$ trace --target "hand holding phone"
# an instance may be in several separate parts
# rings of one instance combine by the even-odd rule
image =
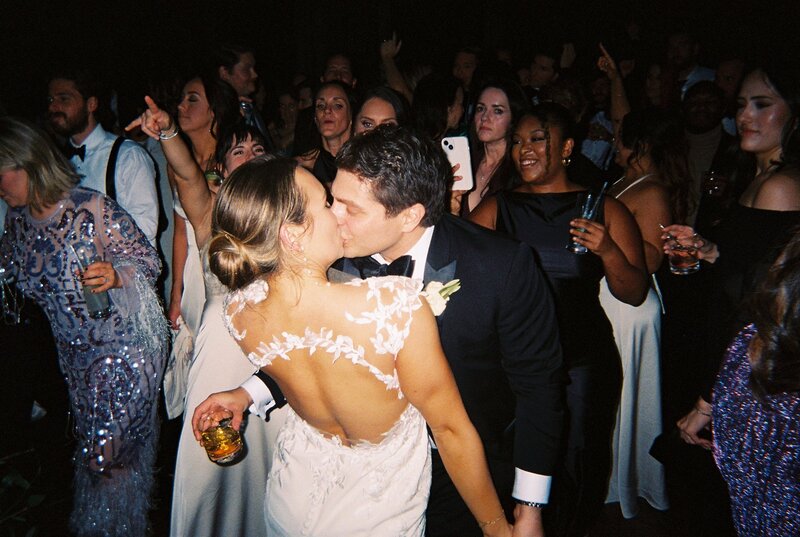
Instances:
[[[474,186],[474,181],[472,172],[471,159],[468,139],[464,136],[455,136],[453,137],[447,137],[442,140],[442,145],[450,163],[454,167],[458,165],[456,176],[461,176],[460,180],[454,181],[452,188],[453,190],[466,191],[471,190]]]

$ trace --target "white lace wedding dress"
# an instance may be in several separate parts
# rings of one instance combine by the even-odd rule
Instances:
[[[409,405],[377,445],[363,440],[346,447],[339,438],[319,432],[290,409],[285,424],[279,433],[266,493],[267,535],[284,537],[311,536],[341,537],[420,536],[424,533],[424,516],[431,480],[430,455],[424,419],[416,408]],[[362,287],[369,303],[375,305],[370,311],[344,314],[348,320],[359,326],[374,324],[374,336],[367,341],[355,341],[349,336],[323,328],[316,332],[307,328],[302,335],[285,333],[269,342],[264,342],[248,358],[259,368],[277,359],[289,359],[289,353],[303,349],[319,360],[347,360],[355,367],[366,367],[382,383],[402,397],[396,370],[387,375],[368,361],[369,356],[388,353],[396,357],[409,333],[412,312],[420,307],[420,283],[406,278],[386,277],[355,281],[347,284]],[[258,303],[267,297],[267,284],[260,280],[230,296],[224,310],[233,314],[228,319],[228,329],[239,341],[245,337],[246,329],[240,333],[233,328],[232,318],[248,304]]]

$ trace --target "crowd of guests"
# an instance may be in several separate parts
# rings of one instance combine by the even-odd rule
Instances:
[[[269,100],[260,89],[255,53],[242,45],[222,45],[208,64],[185,78],[177,96],[155,85],[133,117],[114,117],[95,76],[84,68],[62,69],[47,79],[48,105],[42,125],[10,117],[0,118],[0,198],[8,205],[0,251],[4,318],[26,327],[50,325],[77,437],[71,531],[78,535],[145,535],[159,434],[158,409],[183,423],[177,451],[170,532],[174,535],[588,535],[606,503],[618,502],[625,518],[636,517],[643,499],[659,511],[681,506],[698,535],[799,535],[800,381],[797,288],[800,253],[800,70],[787,59],[724,58],[714,69],[699,65],[700,42],[683,28],[669,34],[662,57],[632,37],[580,57],[572,44],[537,50],[530,62],[515,62],[506,50],[458,49],[449,72],[397,61],[403,44],[394,36],[376,47],[384,83],[364,89],[347,54],[330,55],[319,78],[298,74]],[[234,465],[213,465],[197,441],[202,422],[229,411],[247,451]],[[470,140],[472,189],[458,188],[464,171],[447,161],[441,139],[459,135]],[[690,275],[671,274],[668,261],[676,242],[694,250],[702,268]],[[24,429],[30,425],[35,390],[25,389],[10,415]],[[111,307],[97,314],[85,294],[107,295]],[[77,245],[89,243],[99,255],[82,266]],[[430,283],[451,284],[461,284],[442,302]],[[17,338],[42,338],[36,329],[15,332]],[[25,296],[45,313],[20,307]],[[588,197],[596,202],[594,215],[583,212]],[[34,382],[23,365],[17,378]]]

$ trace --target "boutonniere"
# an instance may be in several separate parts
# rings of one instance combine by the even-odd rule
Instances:
[[[453,279],[446,283],[435,281],[429,282],[422,293],[427,300],[435,316],[439,316],[444,312],[450,297],[460,289],[461,285],[459,279]]]

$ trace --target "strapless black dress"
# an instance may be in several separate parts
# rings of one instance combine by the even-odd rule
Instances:
[[[575,254],[566,248],[570,241],[570,221],[579,216],[581,202],[586,192],[537,194],[516,192],[502,192],[497,195],[497,229],[531,246],[550,284],[554,299],[563,354],[569,379],[566,388],[567,424],[562,465],[554,476],[550,505],[544,512],[545,529],[548,536],[583,536],[590,530],[603,507],[611,465],[611,438],[621,391],[622,375],[620,358],[614,341],[612,328],[599,301],[599,286],[604,270],[601,259],[590,252],[582,255]],[[604,212],[601,207],[596,220],[604,223]]]

